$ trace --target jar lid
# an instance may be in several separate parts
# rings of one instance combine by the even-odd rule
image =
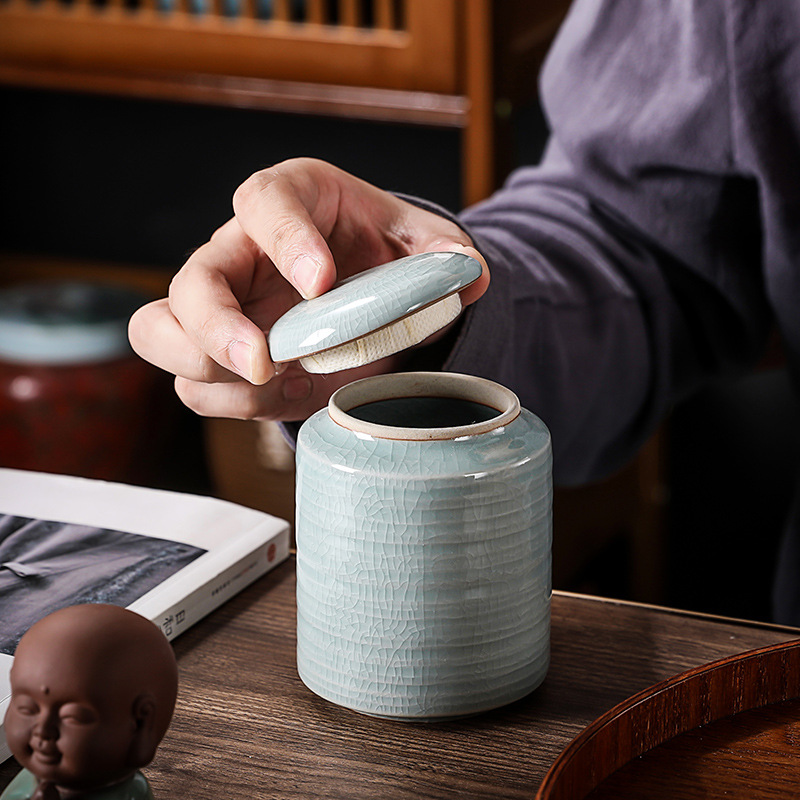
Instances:
[[[367,364],[417,344],[456,318],[462,309],[458,292],[478,279],[482,271],[481,263],[462,253],[432,252],[405,257],[373,268],[343,280],[322,296],[300,302],[275,322],[267,336],[272,360],[276,363],[298,360],[308,372],[329,373]]]
[[[147,298],[126,287],[107,284],[76,281],[46,281],[48,282],[18,284],[0,291],[0,359],[15,363],[61,365],[96,362],[126,356],[131,352],[127,337],[127,326],[130,316]]]

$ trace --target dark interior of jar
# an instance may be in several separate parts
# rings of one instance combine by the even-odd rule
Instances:
[[[408,397],[385,399],[368,403],[352,408],[347,412],[350,416],[365,422],[393,427],[416,428],[442,428],[463,426],[487,421],[499,416],[501,412],[494,408],[468,400],[444,397]]]

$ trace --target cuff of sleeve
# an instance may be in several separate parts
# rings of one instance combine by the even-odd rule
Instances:
[[[299,430],[303,422],[278,422],[279,428],[283,436],[292,449],[296,449]]]
[[[457,216],[439,205],[424,199],[400,193],[395,193],[400,199],[450,220],[469,236],[476,248],[486,259],[490,269],[491,281],[486,294],[464,311],[458,322],[446,337],[432,345],[413,351],[404,366],[404,371],[421,370],[438,370],[477,375],[476,365],[481,364],[480,374],[501,383],[505,376],[511,323],[513,317],[509,308],[505,307],[503,298],[510,298],[513,294],[502,291],[502,285],[509,279],[498,272],[496,266],[502,262],[489,243],[483,241]],[[494,364],[498,370],[496,375],[487,374],[486,364]]]

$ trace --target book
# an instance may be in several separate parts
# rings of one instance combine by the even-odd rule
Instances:
[[[9,674],[17,641],[32,623],[59,608],[82,602],[109,602],[126,607],[154,621],[171,640],[289,556],[290,523],[266,513],[214,498],[68,476],[0,468],[0,763],[9,757],[2,724],[10,698]]]

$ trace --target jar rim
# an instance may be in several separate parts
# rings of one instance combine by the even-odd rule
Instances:
[[[332,421],[349,430],[376,438],[403,440],[432,440],[453,439],[486,433],[509,424],[520,414],[520,404],[516,395],[504,386],[484,378],[456,373],[436,372],[410,372],[374,376],[355,381],[342,387],[332,394],[328,404],[328,413]],[[351,410],[362,405],[383,400],[415,397],[433,397],[474,402],[494,409],[499,413],[489,419],[463,425],[444,427],[408,427],[387,425],[366,421],[350,414]]]

